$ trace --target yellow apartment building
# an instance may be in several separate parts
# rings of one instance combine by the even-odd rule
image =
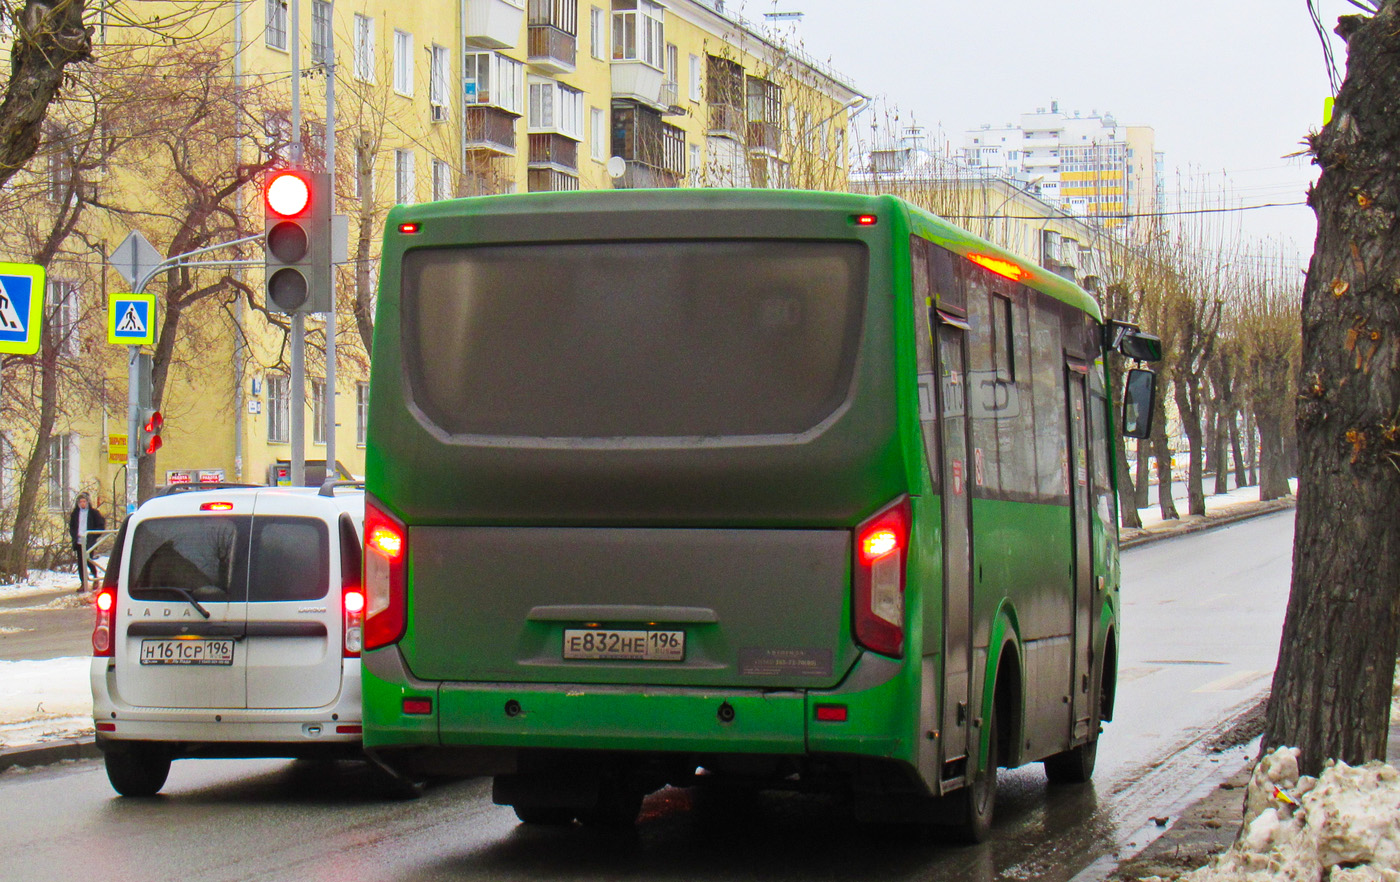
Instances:
[[[94,14],[96,57],[51,111],[42,152],[0,192],[0,261],[43,264],[47,269],[46,345],[40,357],[5,356],[0,373],[0,532],[9,524],[40,434],[49,453],[34,505],[55,514],[68,511],[78,490],[96,491],[109,515],[127,480],[116,444],[127,427],[127,348],[106,342],[107,296],[131,287],[108,260],[130,231],[140,231],[162,256],[251,236],[263,230],[260,184],[265,169],[292,161],[291,86],[299,81],[305,167],[324,170],[328,84],[335,84],[335,212],[350,216],[346,261],[336,270],[336,383],[332,394],[325,385],[326,314],[308,315],[304,447],[307,460],[326,459],[327,439],[349,473],[362,475],[368,348],[382,222],[393,204],[499,193],[634,187],[706,186],[847,188],[848,120],[867,100],[849,80],[712,0],[224,0],[130,0]],[[200,265],[158,275],[147,288],[157,295],[156,373],[165,444],[154,457],[154,483],[208,479],[265,483],[291,453],[288,317],[267,308],[259,242],[202,254]],[[293,33],[301,75],[293,78]],[[11,37],[0,30],[0,56]]]

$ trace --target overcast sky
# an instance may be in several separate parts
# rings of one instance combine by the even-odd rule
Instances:
[[[775,10],[804,12],[799,35],[807,51],[845,74],[861,91],[898,107],[904,123],[911,119],[930,130],[940,128],[959,148],[963,131],[988,124],[1019,123],[1019,115],[1058,101],[1061,111],[1111,111],[1120,124],[1152,126],[1158,151],[1165,152],[1169,200],[1174,197],[1177,170],[1194,174],[1195,189],[1229,190],[1240,205],[1300,201],[1315,174],[1307,158],[1283,158],[1298,151],[1308,129],[1320,127],[1323,99],[1330,93],[1321,44],[1303,0],[905,0],[780,0]],[[1306,205],[1244,212],[1240,217],[1246,236],[1290,239],[1302,255],[1311,254],[1315,220]],[[1359,11],[1344,0],[1315,0],[1344,74],[1345,46],[1330,31],[1339,15]],[[776,7],[772,0],[745,0],[741,14],[756,21]],[[868,141],[872,116],[886,117],[882,104],[857,118],[855,134]]]

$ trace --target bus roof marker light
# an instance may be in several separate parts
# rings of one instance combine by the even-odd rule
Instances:
[[[856,226],[875,226],[878,222],[878,216],[871,214],[863,214],[854,216],[853,221]]]
[[[1030,273],[1019,265],[1007,259],[976,253],[970,253],[966,255],[967,259],[997,274],[1014,281],[1021,281],[1029,277]]]
[[[415,234],[420,230],[420,225],[416,222],[407,222],[399,224],[398,231],[403,234]]]

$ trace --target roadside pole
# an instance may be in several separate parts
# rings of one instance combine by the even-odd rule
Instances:
[[[305,337],[305,313],[298,310],[291,315],[290,368],[290,469],[290,486],[299,487],[305,484],[305,417],[306,395],[304,361]],[[291,119],[292,135],[289,150],[293,166],[300,167],[303,159],[301,127],[302,123],[300,99],[301,87],[300,47],[299,34],[300,0],[290,0],[289,46],[291,61]]]
[[[325,443],[326,477],[333,480],[339,477],[336,468],[336,372],[337,296],[338,291],[335,259],[333,255],[329,274],[330,294],[330,310],[325,321],[325,385],[323,414]],[[335,212],[335,179],[336,161],[335,54],[334,27],[327,29],[326,55],[322,60],[326,82],[326,118],[324,148],[328,181],[328,196],[330,200],[333,229]],[[334,22],[334,0],[330,1],[327,13],[329,20]]]

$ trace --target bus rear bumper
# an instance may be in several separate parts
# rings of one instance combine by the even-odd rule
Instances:
[[[629,685],[419,682],[408,671],[396,646],[366,654],[364,667],[364,745],[389,765],[418,766],[448,761],[461,773],[487,774],[511,772],[520,753],[563,750],[584,752],[705,756],[747,754],[796,757],[841,754],[897,759],[910,750],[910,739],[901,732],[899,663],[866,656],[847,680],[848,691],[710,689]],[[815,721],[815,706],[835,700],[850,709],[848,720],[838,723]],[[413,714],[403,711],[406,699],[429,699],[432,713]]]

